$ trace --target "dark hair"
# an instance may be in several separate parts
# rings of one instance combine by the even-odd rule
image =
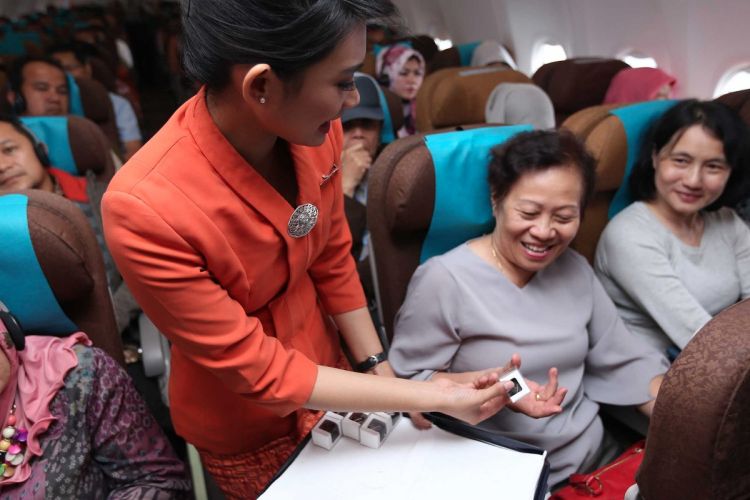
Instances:
[[[214,90],[219,90],[228,83],[232,65],[267,63],[282,80],[290,81],[311,65],[325,58],[356,24],[376,20],[393,24],[398,11],[390,0],[211,0],[187,0],[182,2],[183,42],[183,65],[188,76]]]
[[[74,42],[72,43],[58,43],[50,47],[46,52],[51,56],[56,53],[71,52],[81,65],[87,64],[90,56],[93,55],[90,45],[83,42]]]
[[[8,75],[8,82],[11,90],[17,93],[20,93],[23,82],[23,70],[27,64],[38,62],[42,62],[55,67],[65,74],[64,69],[60,63],[49,57],[30,56],[26,56],[14,61],[11,66]]]
[[[576,169],[581,175],[583,187],[580,205],[582,214],[593,192],[596,178],[595,171],[596,162],[578,138],[567,130],[538,130],[520,133],[504,143],[492,149],[492,157],[489,167],[488,179],[493,199],[501,202],[521,177],[528,173],[544,171],[558,166],[570,166]]]
[[[630,191],[634,200],[652,200],[656,196],[655,173],[652,156],[660,153],[664,147],[677,142],[686,129],[694,125],[700,125],[712,135],[723,143],[724,154],[731,169],[730,176],[723,192],[715,202],[705,208],[705,210],[716,210],[724,206],[734,206],[747,194],[748,132],[747,127],[736,112],[722,103],[714,101],[700,101],[693,99],[680,102],[670,109],[655,123],[643,145],[637,162],[634,167],[629,180]]]

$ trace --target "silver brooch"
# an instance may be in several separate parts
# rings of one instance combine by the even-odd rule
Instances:
[[[306,203],[297,207],[294,211],[289,220],[287,230],[290,237],[299,238],[307,235],[314,227],[317,221],[318,215],[318,210],[316,206],[310,203]]]

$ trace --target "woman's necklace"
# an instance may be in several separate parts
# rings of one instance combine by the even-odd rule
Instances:
[[[504,273],[504,269],[501,261],[499,257],[499,252],[496,248],[493,235],[492,233],[489,235],[490,239],[490,243],[491,253],[494,259],[496,264],[500,270],[500,271]]]
[[[17,419],[15,413],[17,404],[13,403],[5,426],[2,431],[2,438],[0,442],[0,474],[5,478],[9,478],[13,476],[17,467],[23,463],[25,457],[26,445],[28,434],[26,429],[16,427]]]

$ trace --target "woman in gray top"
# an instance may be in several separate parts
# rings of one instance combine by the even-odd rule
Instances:
[[[630,330],[662,350],[674,345],[682,349],[697,331],[717,313],[740,300],[750,296],[750,230],[730,207],[747,195],[746,130],[742,121],[732,110],[719,103],[690,100],[677,104],[657,123],[629,180],[631,193],[636,201],[616,216],[605,229],[599,242],[595,260],[596,272]]]
[[[594,161],[571,134],[558,131],[537,131],[520,134],[493,153],[489,178],[496,224],[492,233],[470,241],[441,256],[430,259],[417,269],[410,283],[407,297],[397,317],[394,340],[388,356],[397,375],[420,379],[456,378],[459,372],[481,371],[495,366],[513,352],[522,354],[524,376],[537,381],[558,373],[560,385],[569,391],[561,412],[548,418],[536,419],[506,410],[479,425],[544,448],[550,453],[551,470],[550,485],[566,479],[569,474],[588,470],[607,460],[601,448],[604,434],[597,403],[640,406],[648,414],[667,364],[661,355],[628,332],[586,260],[568,247],[577,232],[581,215],[594,185]],[[552,383],[541,386],[531,383],[532,393],[523,399],[544,400],[560,396]]]

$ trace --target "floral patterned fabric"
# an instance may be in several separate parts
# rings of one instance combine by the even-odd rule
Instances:
[[[51,402],[50,409],[55,421],[41,440],[43,455],[33,461],[31,477],[23,483],[4,488],[0,483],[0,499],[91,499],[154,500],[186,498],[190,487],[183,464],[178,459],[124,370],[100,349],[79,345],[75,347],[79,365],[66,376],[65,385]]]

